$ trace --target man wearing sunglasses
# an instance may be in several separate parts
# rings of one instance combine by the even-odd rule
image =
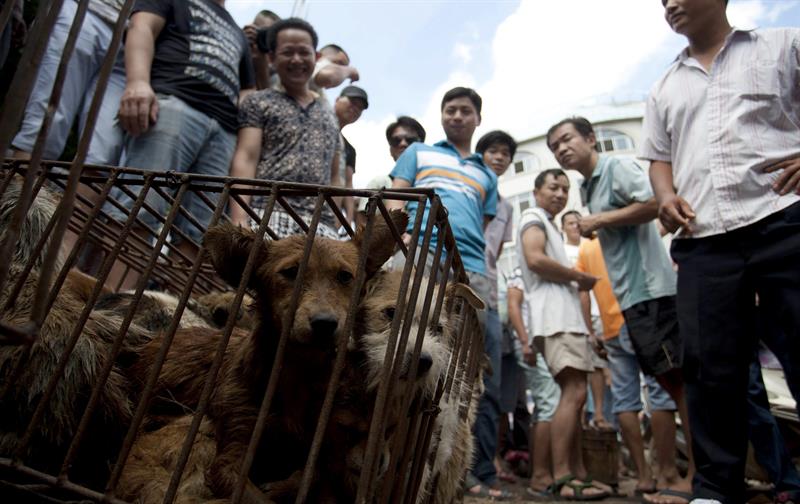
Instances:
[[[412,117],[406,116],[400,116],[397,120],[388,126],[386,132],[386,137],[389,144],[390,154],[395,162],[409,145],[416,142],[424,142],[426,137],[426,132],[420,123]]]

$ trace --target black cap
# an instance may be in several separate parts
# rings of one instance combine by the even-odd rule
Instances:
[[[344,87],[340,94],[340,97],[356,98],[363,100],[366,110],[368,107],[368,96],[365,90],[357,86],[352,85]]]

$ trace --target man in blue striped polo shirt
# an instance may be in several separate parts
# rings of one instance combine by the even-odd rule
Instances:
[[[391,174],[394,188],[422,187],[435,189],[449,215],[449,222],[472,287],[481,298],[488,302],[490,292],[490,281],[486,275],[484,227],[495,216],[498,197],[496,174],[483,163],[482,156],[471,151],[473,133],[479,124],[482,101],[479,95],[471,88],[457,87],[445,93],[441,106],[443,128],[447,138],[431,146],[415,142],[403,152]],[[500,373],[499,330],[486,330],[486,311],[479,314],[484,332],[485,348],[495,371],[493,377],[485,376],[485,392],[480,401],[475,428],[476,453],[475,462],[466,484],[469,493],[499,498],[507,497],[506,493],[490,488],[496,484],[497,476],[493,461],[496,448],[499,411],[499,379]],[[412,229],[418,203],[410,203],[407,209],[411,215],[408,231]],[[403,201],[389,201],[389,208],[402,208]],[[430,207],[427,203],[424,209],[423,228],[427,222]],[[432,252],[437,244],[435,230],[430,246]]]

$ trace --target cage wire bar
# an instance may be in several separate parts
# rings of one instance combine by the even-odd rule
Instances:
[[[439,399],[453,393],[469,398],[471,386],[459,392],[453,384],[472,383],[466,376],[477,376],[474,363],[482,349],[480,337],[465,330],[468,323],[462,324],[452,342],[451,356],[434,397],[413,404],[410,383],[395,388],[409,338],[418,295],[423,295],[423,312],[413,351],[411,374],[415,374],[427,320],[436,320],[444,305],[444,294],[448,279],[466,279],[446,218],[446,213],[435,194],[423,191],[365,190],[348,191],[338,188],[263,181],[243,181],[227,177],[181,175],[124,168],[89,166],[78,181],[96,193],[100,202],[88,211],[73,213],[69,228],[78,235],[76,244],[65,259],[48,292],[45,312],[49,312],[78,256],[90,242],[102,251],[103,258],[96,284],[79,319],[75,322],[56,370],[36,408],[14,456],[0,458],[0,465],[43,483],[94,500],[121,502],[113,493],[147,414],[147,405],[182,314],[193,295],[207,291],[198,281],[204,277],[208,286],[224,285],[204,260],[202,244],[185,277],[155,276],[156,270],[170,271],[187,259],[165,250],[177,214],[191,215],[180,204],[186,192],[203,193],[205,204],[214,211],[210,225],[229,219],[223,211],[230,200],[242,201],[242,194],[262,194],[269,197],[256,235],[269,239],[269,218],[276,204],[298,196],[317,195],[315,212],[309,226],[302,265],[307,262],[323,209],[341,214],[341,210],[330,203],[334,197],[350,194],[369,197],[367,236],[377,220],[389,215],[384,201],[392,199],[431,204],[433,217],[426,224],[418,212],[408,247],[401,246],[403,231],[387,220],[393,237],[409,259],[405,263],[397,310],[405,315],[394,319],[375,405],[370,430],[367,446],[373,450],[371,462],[368,452],[361,478],[366,481],[362,503],[382,495],[381,502],[414,502],[424,465],[431,466],[438,433],[433,431]],[[71,481],[68,475],[111,370],[113,358],[102,371],[57,475],[48,474],[24,464],[24,453],[46,410],[81,332],[99,296],[114,262],[129,255],[141,256],[142,261],[130,261],[131,267],[142,273],[110,353],[116,358],[149,279],[160,277],[179,299],[155,364],[150,372],[103,493]],[[202,419],[207,410],[235,321],[232,317],[222,330],[225,337],[221,340],[172,478],[165,502],[173,501]],[[384,478],[380,489],[376,485],[375,451],[385,432],[384,406],[392,394],[402,394],[402,410],[411,407],[411,414],[400,422],[393,440],[390,478]],[[332,372],[296,501],[304,503],[313,484],[314,468],[344,362],[344,352],[339,352]],[[149,193],[162,194],[171,203],[159,233],[153,233],[154,245],[132,239],[135,227],[145,227],[140,215],[156,211],[145,202]],[[63,164],[44,162],[33,186],[33,197],[47,188],[64,187],[66,174],[57,170]],[[115,187],[137,197],[123,224],[112,224],[106,206],[122,206],[111,194]],[[285,329],[261,406],[263,417],[268,414],[282,367],[282,350],[289,331]],[[359,297],[354,293],[337,347],[343,350],[352,331]],[[246,280],[255,265],[255,248],[251,249],[243,281],[236,289],[231,312],[238,311],[246,291]],[[247,475],[261,436],[263,421],[256,423],[240,475]],[[26,175],[26,164],[10,160],[3,165],[3,180],[10,180],[7,174]],[[54,226],[54,218],[45,227],[45,235],[37,238],[34,255],[40,255]],[[439,265],[444,254],[444,267],[433,268],[429,278],[424,273],[428,252]],[[362,246],[356,286],[365,282],[363,265],[366,257]],[[16,295],[23,286],[25,278],[15,278],[11,289]],[[440,235],[436,247],[429,251],[434,227]],[[22,276],[31,274],[32,263],[22,267]],[[296,286],[300,286],[305,270],[301,266]],[[4,300],[3,312],[13,303],[13,299]],[[115,228],[114,241],[106,239]],[[252,208],[246,208],[249,215],[257,215]],[[2,385],[5,394],[12,383]],[[294,308],[285,315],[291,319]]]
[[[31,365],[32,349],[42,339],[54,336],[42,333],[61,298],[70,295],[69,277],[76,268],[88,268],[93,282],[80,308],[59,341],[62,350],[50,375],[43,376],[44,390],[27,412],[30,416],[13,451],[0,453],[0,485],[53,500],[69,500],[77,496],[99,502],[124,503],[117,493],[132,452],[147,423],[159,379],[183,317],[204,293],[227,292],[232,294],[228,313],[240,313],[249,290],[248,282],[256,268],[259,244],[279,237],[268,223],[277,209],[287,214],[307,238],[267,381],[232,496],[234,504],[241,499],[262,440],[267,417],[274,408],[276,390],[284,368],[286,349],[308,267],[323,214],[331,215],[350,240],[362,232],[354,284],[342,330],[336,335],[336,352],[294,502],[308,502],[345,365],[348,343],[354,335],[363,289],[367,282],[367,251],[377,223],[386,224],[397,249],[405,256],[393,319],[371,412],[362,467],[354,493],[355,502],[419,502],[419,495],[430,496],[438,481],[435,474],[422,485],[423,473],[434,466],[442,429],[436,422],[442,401],[457,401],[460,421],[467,421],[484,344],[472,308],[459,297],[448,305],[445,293],[450,282],[469,283],[442,202],[431,189],[348,190],[336,187],[178,173],[154,165],[151,170],[85,164],[105,91],[134,1],[126,0],[114,28],[74,159],[70,163],[43,159],[48,133],[61,97],[63,82],[90,0],[79,0],[41,127],[29,160],[4,159],[0,176],[0,202],[16,194],[0,247],[0,258],[11,258],[22,240],[31,240],[29,259],[23,265],[9,259],[0,263],[0,348],[21,348],[7,364],[10,370],[0,388],[0,402],[7,399]],[[124,433],[102,486],[72,479],[93,420],[103,408],[103,394],[132,331],[140,331],[135,320],[145,296],[153,284],[176,299],[168,325],[155,336],[161,344],[131,411],[129,424],[119,426]],[[88,321],[96,314],[98,301],[124,284],[129,274],[138,277],[107,349],[108,357],[87,390],[86,407],[75,420],[76,428],[58,451],[57,470],[44,469],[28,454],[71,363]],[[208,260],[205,240],[195,241],[174,223],[179,218],[203,235],[207,227],[181,203],[191,193],[211,214],[208,227],[230,221],[225,208],[236,202],[253,221],[255,239],[250,247],[239,284],[233,287],[222,280]],[[64,0],[39,3],[36,19],[0,116],[0,153],[6,152],[22,118],[44,51]],[[208,414],[237,318],[231,315],[218,330],[220,337],[162,501],[173,502],[179,495],[181,481],[203,421]],[[409,376],[416,376],[427,328],[438,320],[444,309],[455,323],[448,341],[446,365],[431,396],[420,397],[413,380],[400,380],[403,359],[410,354]],[[385,203],[392,200],[431,206],[428,220],[423,222],[423,212],[417,212],[406,244]],[[21,235],[33,206],[53,197],[56,206],[38,237]],[[355,231],[336,200],[343,197],[368,198],[365,228]],[[301,197],[315,198],[314,212],[308,222],[296,211],[292,202]],[[402,413],[387,441],[389,407],[398,400]],[[385,442],[390,448],[386,475],[379,475],[378,447]],[[244,196],[265,196],[262,215],[245,202]],[[8,25],[13,2],[6,2],[0,10],[0,29]],[[176,242],[191,243],[197,253],[188,255]],[[158,198],[167,205],[166,215],[152,205]],[[412,348],[408,348],[416,314],[419,318]],[[31,307],[16,306],[21,297],[33,299]],[[122,268],[121,277],[110,286],[111,278]],[[28,313],[22,323],[14,313]],[[430,253],[434,267],[426,271]],[[438,241],[430,249],[435,230]]]

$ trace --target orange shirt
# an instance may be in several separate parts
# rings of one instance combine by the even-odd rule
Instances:
[[[603,339],[607,340],[617,337],[624,320],[620,307],[613,292],[603,257],[599,239],[582,240],[579,248],[578,257],[575,268],[580,271],[600,278],[592,289],[598,305],[603,326]]]

